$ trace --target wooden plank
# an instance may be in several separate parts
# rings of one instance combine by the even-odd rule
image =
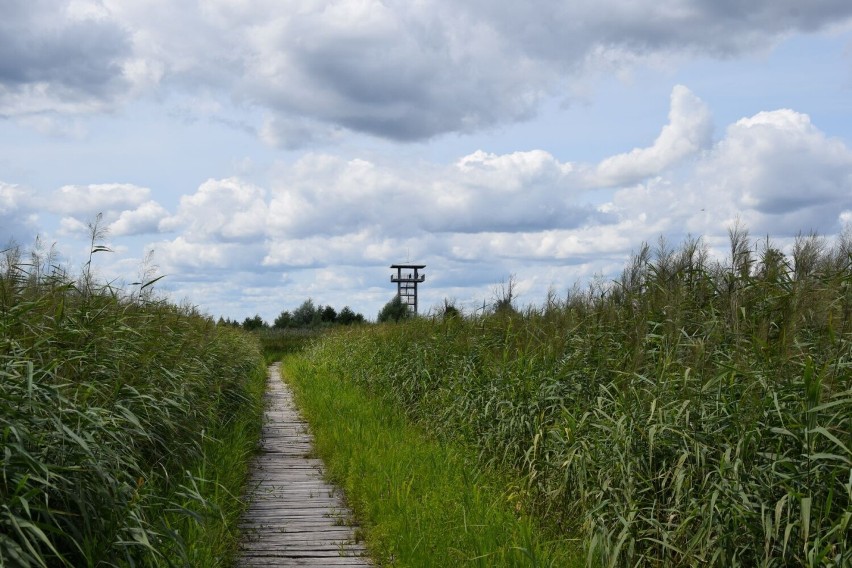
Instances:
[[[249,485],[249,506],[239,526],[245,535],[235,565],[244,568],[275,566],[371,566],[363,544],[355,542],[355,528],[346,524],[352,514],[346,509],[340,490],[324,482],[322,461],[314,457],[313,441],[306,423],[300,418],[288,386],[281,381],[277,364],[270,367],[260,451],[254,460]]]

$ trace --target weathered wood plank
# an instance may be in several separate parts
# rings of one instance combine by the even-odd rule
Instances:
[[[324,482],[322,461],[314,457],[313,442],[307,427],[295,408],[289,387],[281,381],[277,364],[270,367],[260,451],[254,462],[249,484],[249,506],[240,524],[244,537],[235,566],[246,568],[274,566],[370,566],[363,544],[355,542],[354,528],[346,524],[350,516],[338,489]]]

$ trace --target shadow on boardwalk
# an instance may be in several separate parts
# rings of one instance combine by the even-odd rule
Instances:
[[[279,364],[269,367],[266,408],[261,439],[261,450],[254,460],[249,489],[250,505],[241,523],[245,536],[235,563],[236,567],[305,566],[370,566],[364,547],[354,542],[354,529],[346,524],[349,514],[336,488],[323,481],[322,460],[306,457],[312,453],[312,438],[294,406],[290,389],[280,378]]]

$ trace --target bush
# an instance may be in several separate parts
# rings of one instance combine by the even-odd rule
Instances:
[[[399,295],[397,295],[383,307],[378,314],[377,320],[379,323],[390,322],[398,322],[410,318],[412,313],[408,305],[404,303]]]

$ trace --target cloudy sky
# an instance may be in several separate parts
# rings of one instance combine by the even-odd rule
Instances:
[[[87,225],[101,212],[113,253],[98,256],[98,271],[104,278],[134,281],[147,254],[160,275],[159,289],[177,301],[187,299],[207,313],[240,319],[258,313],[268,320],[310,297],[318,304],[348,305],[372,318],[393,293],[388,265],[408,260],[428,265],[420,299],[423,311],[449,297],[469,310],[492,296],[495,286],[514,274],[521,303],[540,303],[549,287],[561,294],[575,282],[615,275],[639,244],[664,235],[674,243],[691,233],[721,251],[728,228],[738,219],[756,236],[768,235],[783,245],[802,230],[834,235],[852,220],[852,3],[847,0],[530,0],[526,2],[491,0],[0,0],[0,241],[55,243],[67,263],[80,267],[86,255]]]

